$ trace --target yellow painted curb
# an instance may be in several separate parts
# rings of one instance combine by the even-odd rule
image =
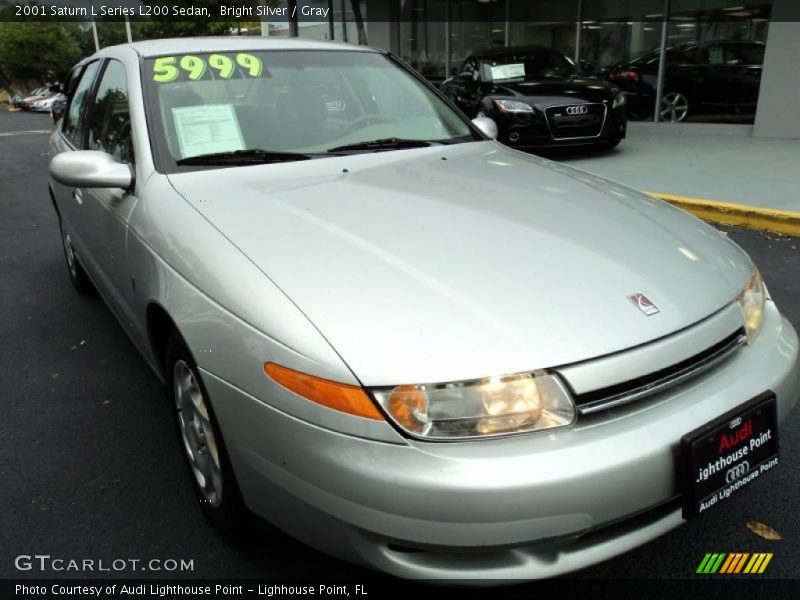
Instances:
[[[690,212],[701,219],[715,223],[738,226],[756,230],[765,231],[796,236],[800,236],[800,212],[787,211],[706,199],[697,198],[657,192],[645,192],[652,196],[666,201]]]

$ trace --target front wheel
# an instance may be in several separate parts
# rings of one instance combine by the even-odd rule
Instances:
[[[681,122],[685,120],[689,113],[689,102],[687,97],[683,94],[679,92],[669,92],[664,95],[661,102],[660,121]]]
[[[175,332],[168,341],[166,362],[167,376],[167,392],[176,417],[180,443],[190,474],[195,495],[205,515],[218,530],[230,534],[242,533],[247,514],[215,416],[208,395],[200,378],[196,364],[181,337]]]
[[[77,258],[77,254],[74,249],[70,235],[63,230],[63,226],[60,225],[60,229],[63,247],[70,281],[78,292],[85,295],[91,295],[94,291],[94,286]]]

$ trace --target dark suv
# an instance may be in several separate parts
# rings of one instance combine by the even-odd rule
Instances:
[[[667,49],[664,90],[661,106],[661,120],[678,122],[685,120],[690,114],[732,114],[755,115],[764,54],[765,44],[759,42],[737,41],[716,41],[683,44]],[[656,92],[659,50],[654,50],[626,64],[620,64],[606,70],[606,78],[623,89],[628,97],[628,114],[645,116],[652,115]]]

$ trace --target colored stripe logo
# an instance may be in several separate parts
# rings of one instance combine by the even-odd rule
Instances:
[[[701,574],[759,574],[764,573],[773,556],[773,553],[706,553],[703,559],[697,568],[696,573]]]

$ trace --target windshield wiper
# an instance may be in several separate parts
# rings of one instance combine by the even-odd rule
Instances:
[[[315,157],[309,154],[258,149],[247,149],[234,151],[213,153],[192,156],[177,160],[176,165],[221,165],[254,164],[307,160]]]
[[[397,137],[391,137],[367,141],[359,142],[335,147],[328,149],[328,152],[350,151],[375,151],[427,147],[431,146],[433,142],[422,140],[395,138]]]

